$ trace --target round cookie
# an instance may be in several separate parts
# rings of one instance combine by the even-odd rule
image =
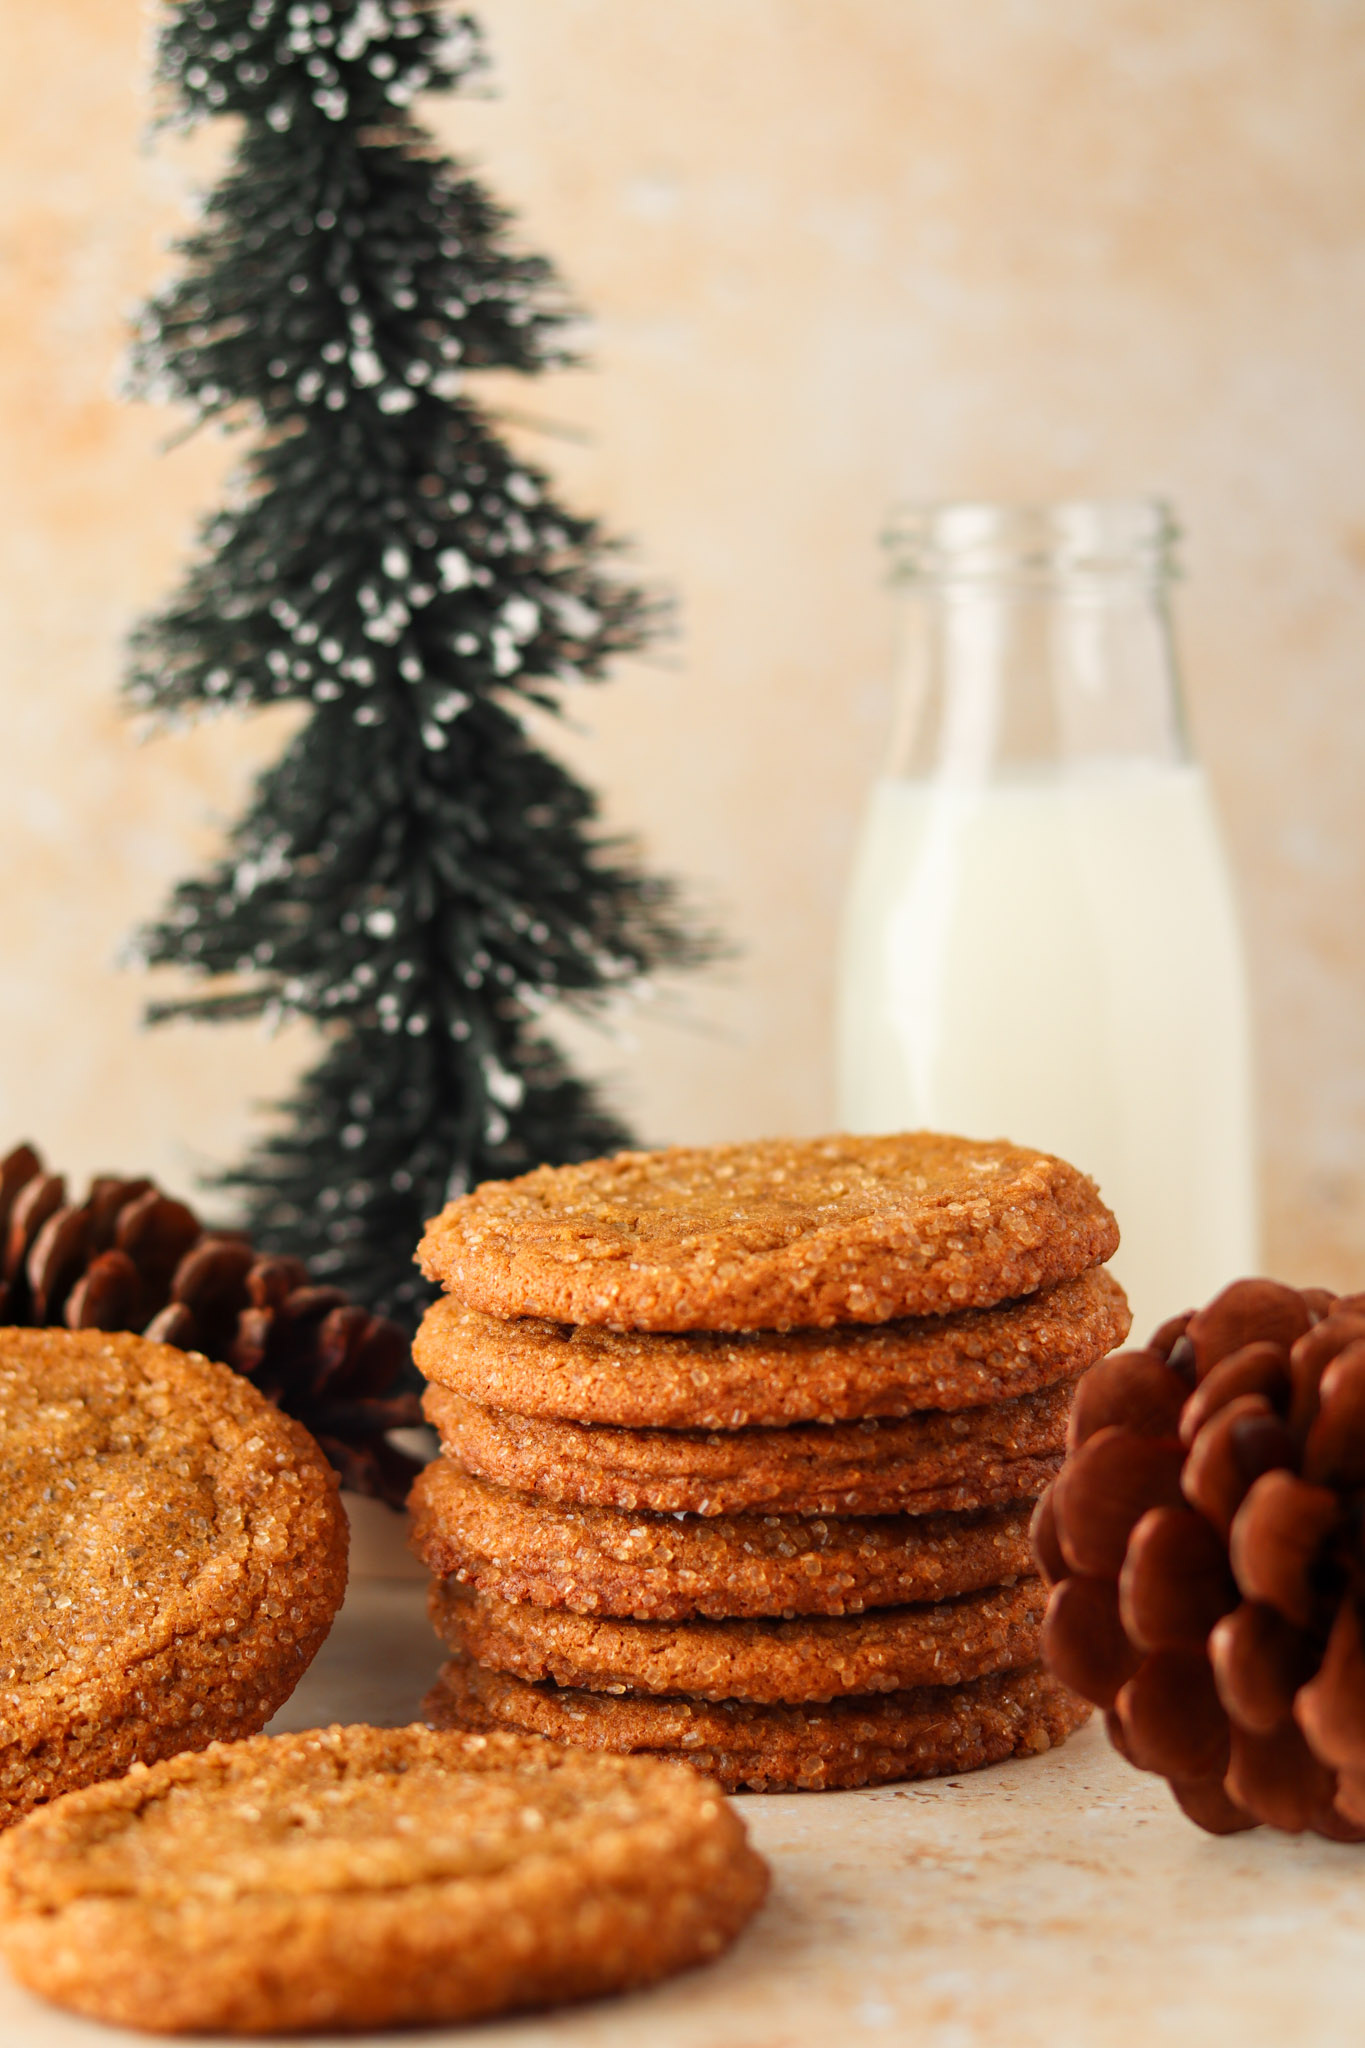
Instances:
[[[1016,1580],[1035,1571],[1028,1536],[1032,1502],[974,1513],[918,1517],[658,1516],[604,1507],[560,1506],[481,1481],[447,1458],[437,1458],[418,1476],[411,1498],[413,1548],[437,1577],[452,1577],[498,1597],[578,1613],[665,1620],[847,1613],[948,1597]]]
[[[480,1406],[442,1388],[428,1387],[422,1405],[451,1457],[482,1478],[547,1499],[667,1513],[727,1514],[873,1515],[971,1510],[1037,1496],[1060,1466],[1074,1384],[1069,1382],[967,1414],[925,1412],[901,1419],[717,1433],[621,1429],[529,1418]]]
[[[1118,1245],[1118,1230],[1092,1181],[1062,1160],[1015,1145],[920,1132],[632,1152],[576,1165],[540,1168],[509,1182],[484,1182],[430,1221],[418,1254],[424,1272],[459,1300],[494,1317],[527,1316],[645,1331],[766,1330],[867,1323],[990,1305],[1068,1280],[1108,1258]]]
[[[587,1755],[515,1736],[339,1727],[211,1747],[68,1797],[34,1815],[0,1844],[0,1947],[19,1982],[64,2006],[120,2027],[241,2034],[437,2023],[594,1996],[648,1983],[719,1954],[763,1901],[768,1876],[733,1808],[693,1774],[636,1759]]]
[[[1012,1398],[1078,1375],[1126,1337],[1131,1322],[1122,1288],[1097,1267],[1048,1291],[1000,1306],[880,1325],[751,1332],[642,1333],[528,1318],[500,1319],[445,1297],[430,1305],[417,1336],[413,1355],[425,1377],[475,1401],[530,1416],[636,1427],[722,1429],[902,1416],[921,1409],[957,1410]]]
[[[1060,1743],[1087,1719],[1091,1709],[1037,1665],[964,1684],[798,1706],[612,1696],[527,1682],[458,1658],[447,1665],[423,1705],[426,1718],[437,1727],[514,1728],[588,1748],[682,1760],[732,1790],[825,1790],[952,1774],[1044,1751]]]
[[[229,1367],[129,1334],[38,1328],[0,1331],[0,1687],[5,1709],[0,1736],[0,1827],[56,1794],[228,1735],[253,1734],[288,1698],[331,1625],[346,1585],[346,1524],[333,1473],[312,1439]]]
[[[994,1588],[948,1601],[881,1610],[862,1617],[667,1622],[585,1617],[498,1600],[445,1581],[432,1584],[428,1608],[437,1633],[455,1650],[502,1673],[610,1694],[684,1695],[710,1701],[821,1702],[840,1697],[955,1684],[1036,1661],[1047,1594],[1040,1580],[1030,1578],[1010,1588]]]

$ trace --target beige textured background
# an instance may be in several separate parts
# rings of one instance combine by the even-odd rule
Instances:
[[[1158,488],[1173,495],[1190,532],[1180,618],[1195,736],[1212,773],[1240,878],[1257,1003],[1269,1264],[1291,1278],[1365,1279],[1365,0],[486,0],[498,96],[428,109],[448,143],[472,157],[593,310],[595,368],[515,397],[567,433],[537,445],[575,499],[635,538],[640,567],[677,594],[682,630],[673,645],[576,707],[575,755],[610,809],[727,924],[743,952],[724,972],[680,992],[685,1026],[653,1018],[599,1053],[647,1136],[709,1137],[824,1127],[831,1119],[830,968],[835,917],[859,805],[883,738],[891,623],[874,538],[889,502],[907,494],[1037,495]],[[278,1091],[308,1049],[304,1034],[139,1033],[145,979],[114,966],[125,933],[208,848],[283,728],[226,722],[139,748],[114,709],[120,638],[137,611],[170,589],[196,511],[212,503],[232,450],[208,440],[161,452],[174,421],[113,395],[125,311],[164,270],[163,243],[217,144],[146,146],[139,0],[0,0],[7,57],[0,80],[0,515],[4,793],[0,803],[0,1137],[31,1133],[58,1165],[154,1169],[179,1188],[244,1142],[252,1104]]]

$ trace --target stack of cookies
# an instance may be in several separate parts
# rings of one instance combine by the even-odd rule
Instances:
[[[428,1229],[419,1257],[447,1292],[428,1312],[415,1346],[443,1453],[416,1484],[414,1546],[434,1573],[432,1619],[454,1653],[426,1707],[437,1726],[538,1733],[587,1747],[684,1758],[733,1789],[852,1786],[959,1771],[1051,1747],[1087,1712],[1037,1662],[1044,1595],[1027,1547],[1030,1508],[1060,1464],[1076,1380],[1128,1332],[1126,1301],[1103,1267],[1118,1233],[1092,1182],[1061,1160],[1014,1146],[920,1133],[632,1153],[484,1185],[449,1205]]]

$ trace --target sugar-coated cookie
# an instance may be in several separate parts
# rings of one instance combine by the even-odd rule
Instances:
[[[19,1981],[60,2004],[106,2022],[158,2031],[272,2032],[446,2022],[583,1998],[644,1984],[719,1954],[763,1901],[768,1876],[733,1808],[696,1775],[641,1759],[592,1755],[510,1735],[338,1727],[210,1747],[64,1798],[29,1818],[0,1844],[0,1947]]]
[[[646,1331],[767,1330],[863,1323],[987,1306],[1072,1279],[1113,1254],[1118,1230],[1091,1179],[1060,1159],[1015,1145],[920,1132],[881,1137],[844,1136],[628,1153],[575,1165],[541,1168],[509,1182],[486,1182],[453,1202],[429,1224],[418,1253],[424,1272],[462,1302],[495,1317],[528,1316]]]
[[[790,1331],[650,1333],[487,1316],[445,1296],[429,1306],[413,1354],[426,1378],[480,1403],[531,1416],[624,1426],[718,1430],[908,1415],[918,1410],[963,1410],[1022,1395],[1080,1374],[1127,1336],[1131,1321],[1123,1291],[1109,1273],[1098,1267],[1046,1291],[992,1308],[888,1323]]]
[[[292,1691],[330,1627],[345,1588],[347,1529],[334,1475],[312,1438],[228,1366],[130,1334],[39,1328],[0,1332],[0,1827],[55,1794],[222,1737],[257,1732]]]
[[[532,1683],[457,1658],[445,1667],[423,1710],[435,1726],[483,1729],[510,1728],[549,1736],[587,1748],[684,1760],[732,1789],[780,1790],[845,1788],[954,1773],[1045,1751],[1061,1742],[1087,1719],[1091,1710],[1037,1665],[964,1684],[837,1700],[824,1705],[777,1705],[613,1696]]]
[[[883,1609],[859,1616],[755,1620],[637,1621],[575,1614],[506,1602],[447,1581],[433,1584],[428,1607],[437,1632],[452,1648],[488,1667],[527,1679],[611,1694],[683,1695],[709,1701],[820,1702],[851,1695],[955,1684],[1037,1661],[1047,1593],[1040,1579],[1028,1577],[1011,1587],[987,1589],[952,1600]]]
[[[1014,1401],[948,1414],[927,1411],[900,1419],[718,1433],[624,1429],[528,1418],[473,1403],[440,1387],[428,1387],[422,1402],[448,1453],[467,1469],[493,1482],[554,1500],[669,1513],[873,1515],[971,1510],[1037,1496],[1050,1481],[1063,1454],[1073,1383],[1065,1381]]]
[[[484,1482],[442,1456],[429,1463],[413,1488],[413,1547],[431,1571],[499,1597],[577,1613],[665,1620],[845,1613],[953,1596],[1010,1581],[1035,1571],[1028,1538],[1032,1501],[960,1515],[862,1517],[753,1515],[705,1517],[554,1503]]]

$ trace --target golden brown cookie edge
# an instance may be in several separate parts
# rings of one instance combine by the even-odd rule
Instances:
[[[676,1516],[598,1506],[562,1505],[479,1480],[442,1455],[428,1465],[413,1488],[411,1547],[429,1570],[507,1599],[586,1614],[665,1620],[857,1612],[920,1600],[953,1597],[1030,1573],[1034,1569],[1028,1535],[1031,1500],[959,1515],[862,1517],[816,1516]],[[771,1540],[788,1554],[763,1547]]]
[[[626,1429],[549,1421],[482,1407],[444,1389],[429,1386],[422,1402],[448,1456],[484,1480],[558,1502],[701,1515],[776,1514],[870,1515],[971,1510],[1035,1495],[1049,1482],[1063,1451],[1073,1385],[1067,1382],[972,1413],[940,1416],[928,1411],[897,1420],[714,1433]]]
[[[639,1698],[622,1699],[531,1685],[457,1658],[444,1666],[422,1709],[431,1725],[486,1730],[504,1726],[587,1747],[682,1760],[732,1791],[835,1790],[965,1772],[1009,1759],[1041,1754],[1064,1741],[1089,1718],[1092,1709],[1038,1666],[944,1689],[938,1724],[950,1733],[915,1743],[922,1693],[844,1699],[819,1707],[725,1705]]]
[[[825,1702],[842,1697],[957,1684],[1038,1662],[1046,1591],[1034,1576],[1007,1588],[990,1588],[952,1600],[883,1609],[859,1616],[780,1620],[624,1621],[506,1603],[442,1580],[432,1583],[427,1607],[435,1631],[452,1649],[482,1665],[533,1682],[549,1680],[561,1687],[615,1695],[683,1696],[715,1702],[734,1698],[760,1704]]]
[[[429,1305],[414,1343],[414,1360],[427,1379],[477,1402],[535,1417],[636,1427],[717,1429],[906,1415],[918,1409],[970,1409],[1025,1394],[1078,1375],[1125,1339],[1132,1324],[1123,1290],[1105,1269],[1094,1268],[1037,1295],[987,1308],[882,1325],[850,1325],[823,1330],[657,1333],[568,1326],[538,1318],[488,1316],[446,1296]]]

